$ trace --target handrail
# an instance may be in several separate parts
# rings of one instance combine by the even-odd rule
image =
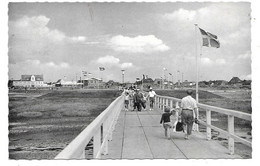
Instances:
[[[252,143],[249,141],[245,139],[241,138],[234,133],[234,117],[250,121],[252,121],[252,117],[251,114],[246,113],[234,110],[216,107],[204,104],[198,103],[198,108],[203,108],[201,109],[206,110],[206,122],[203,121],[199,119],[199,124],[206,126],[207,140],[211,140],[211,130],[213,129],[228,137],[228,141],[229,149],[230,154],[234,154],[234,139],[248,146],[252,147]],[[177,102],[175,108],[179,108],[179,104],[181,101],[181,99],[173,98],[173,97],[157,95],[155,98],[155,105],[159,107],[158,108],[162,110],[166,107],[174,108],[173,103],[173,102]],[[215,126],[211,125],[211,113],[212,111],[227,115],[228,117],[228,131],[226,131]]]
[[[84,159],[85,157],[85,149],[88,144],[93,137],[93,158],[100,158],[101,154],[107,154],[108,152],[108,141],[112,141],[112,133],[115,127],[116,122],[118,118],[120,112],[123,107],[123,102],[124,98],[123,94],[116,99],[91,123],[66,147],[54,158],[57,159]],[[103,139],[100,138],[103,136]]]

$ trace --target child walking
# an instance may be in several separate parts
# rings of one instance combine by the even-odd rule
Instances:
[[[170,139],[170,129],[172,126],[171,120],[170,117],[172,114],[170,111],[170,108],[168,107],[166,107],[163,114],[162,113],[160,124],[163,124],[163,126],[165,130],[165,137],[169,139]]]
[[[125,111],[128,111],[129,103],[129,93],[127,91],[125,94]]]

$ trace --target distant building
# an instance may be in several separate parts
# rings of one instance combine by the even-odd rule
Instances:
[[[45,84],[44,83],[43,75],[21,75],[21,80],[13,80],[13,86],[18,87],[44,87]]]
[[[106,88],[118,88],[119,85],[120,87],[120,83],[118,82],[112,81],[114,80],[109,80],[109,81],[105,83]]]
[[[217,80],[211,81],[211,79],[208,83],[208,85],[212,86],[211,87],[215,86],[213,87],[220,86],[224,86],[228,84],[228,82],[224,80]]]
[[[240,83],[242,83],[242,87],[244,88],[251,89],[251,82],[253,81],[249,80],[244,80]]]
[[[191,87],[196,85],[196,82],[193,82],[186,80],[182,83],[183,88],[184,87]]]
[[[154,81],[154,86],[161,86],[162,82],[162,79],[158,78],[157,77]]]
[[[146,78],[142,80],[144,90],[145,89],[149,89],[147,88],[153,87],[154,83],[153,79],[149,78]]]
[[[250,85],[251,87],[251,82],[253,81],[249,80],[243,80],[242,83],[242,85]]]
[[[129,82],[126,82],[122,85],[127,88],[132,87],[133,83]]]
[[[201,81],[198,83],[199,87],[208,87],[209,86],[209,82],[205,81]],[[196,85],[196,84],[195,83],[195,85]]]
[[[90,78],[86,80],[84,80],[84,86],[87,86],[89,88],[105,88],[106,85],[105,84],[101,79],[97,78]]]
[[[55,84],[56,87],[75,87],[82,86],[82,83],[79,83],[75,81],[66,81],[62,79],[59,79]]]
[[[242,81],[237,77],[233,77],[228,83],[232,85],[233,84],[241,83]]]

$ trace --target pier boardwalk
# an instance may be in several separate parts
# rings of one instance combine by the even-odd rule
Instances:
[[[184,140],[184,132],[172,132],[170,140],[165,138],[163,127],[159,124],[162,112],[166,106],[178,110],[181,99],[157,95],[155,98],[155,110],[151,111],[146,111],[144,110],[140,112],[133,111],[126,111],[123,109],[124,105],[124,94],[115,99],[91,124],[90,124],[67,146],[54,159],[85,159],[90,157],[96,159],[238,159],[242,157],[234,153],[234,142],[238,141],[252,148],[252,142],[237,136],[234,131],[234,117],[252,122],[251,114],[241,112],[207,105],[199,103],[198,104],[199,109],[206,112],[206,121],[199,119],[200,125],[206,126],[206,132],[202,132],[194,131],[189,140]],[[227,122],[228,127],[227,131],[219,128],[211,124],[211,112],[215,112],[226,115],[228,117]],[[228,138],[228,148],[224,147],[217,141],[211,139],[211,133],[212,129],[219,132]],[[89,154],[89,148],[90,142],[93,146],[92,154]]]
[[[157,109],[158,110],[150,111],[134,112],[122,110],[119,116],[118,121],[115,127],[113,134],[113,139],[109,143],[108,148],[109,150],[108,155],[102,155],[101,159],[215,159],[238,158],[242,158],[235,154],[230,156],[228,149],[220,144],[218,141],[212,140],[207,140],[205,134],[199,132],[193,131],[193,133],[189,140],[184,140],[184,133],[180,132],[171,132],[171,138],[169,141],[164,135],[164,131],[163,127],[159,124],[161,116],[161,111]]]

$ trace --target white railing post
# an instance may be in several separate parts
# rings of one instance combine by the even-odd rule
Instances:
[[[98,153],[100,149],[101,145],[101,129],[100,131],[101,127],[94,136],[93,145],[93,158],[99,158],[99,156],[97,156]]]
[[[157,105],[159,111],[161,107],[160,103],[161,101],[161,97],[158,97],[157,100]]]
[[[178,100],[175,105],[175,107],[177,111],[176,110],[177,114],[176,115],[179,120],[180,111],[180,108],[178,102],[179,104]]]
[[[80,159],[85,159],[86,158],[85,155],[85,148],[84,148],[80,157]]]
[[[113,137],[112,139],[113,128],[113,124],[112,120],[113,122],[113,118],[111,115],[108,120],[110,121],[109,131],[107,132],[109,132],[108,135],[108,141],[112,141]]]
[[[102,150],[102,155],[108,155],[108,140],[106,140],[108,139],[104,140],[103,144],[104,142],[104,146]]]
[[[160,111],[162,108],[162,97],[160,97],[159,101]]]
[[[164,111],[165,105],[165,98],[162,98],[162,111]]]
[[[230,134],[234,134],[234,116],[230,115],[228,115],[228,133]],[[228,145],[230,154],[233,155],[234,153],[234,139],[229,136],[228,141]]]
[[[161,108],[161,97],[158,97],[158,107],[160,111]]]
[[[108,153],[108,136],[106,138],[106,134],[107,136],[109,131],[109,124],[107,119],[103,124],[103,140],[104,146],[102,150],[102,154],[105,155],[109,154]]]
[[[173,100],[169,100],[170,104],[170,109],[173,109]]]
[[[175,108],[176,107],[177,109],[181,108],[179,106],[179,102],[177,100]]]
[[[157,98],[156,102],[158,110],[160,108],[159,105],[159,97],[155,97]]]
[[[158,97],[156,95],[154,98],[154,107],[157,107],[157,101]]]
[[[206,110],[206,123],[209,125],[211,125],[211,111],[210,110]],[[207,136],[206,134],[207,140],[211,140],[211,128],[207,126],[206,129],[206,130]]]

